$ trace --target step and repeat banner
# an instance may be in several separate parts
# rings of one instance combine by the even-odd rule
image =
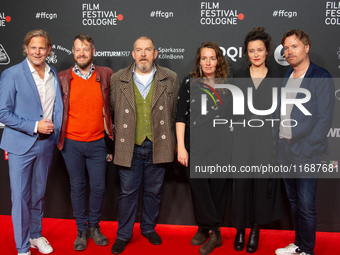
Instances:
[[[243,40],[247,33],[257,26],[263,26],[272,37],[272,52],[269,63],[270,67],[283,75],[290,68],[283,55],[283,48],[280,42],[283,35],[287,30],[300,28],[309,34],[311,40],[310,59],[316,64],[327,69],[334,78],[340,78],[340,2],[320,0],[311,1],[305,0],[269,1],[271,0],[215,1],[180,0],[164,1],[150,0],[144,1],[132,0],[62,1],[25,1],[13,0],[0,3],[0,73],[7,68],[22,61],[24,57],[22,53],[23,38],[29,30],[40,28],[50,33],[54,55],[48,58],[47,62],[59,71],[70,68],[73,64],[72,46],[75,35],[79,33],[87,33],[94,38],[96,51],[93,62],[98,65],[108,66],[115,72],[129,65],[133,60],[131,53],[134,42],[139,36],[146,35],[154,40],[159,53],[156,62],[161,65],[169,68],[177,73],[180,81],[193,69],[196,51],[202,42],[211,41],[216,42],[221,48],[230,66],[230,77],[235,70],[246,67],[242,54]],[[173,164],[167,172],[158,222],[176,224],[194,224],[189,187],[183,170]],[[72,218],[72,209],[69,196],[69,184],[67,172],[60,152],[56,149],[51,173],[49,179],[46,193],[45,216],[52,217]],[[319,179],[317,197],[318,231],[340,231],[340,180],[335,178]],[[117,168],[112,164],[113,143],[106,138],[108,149],[107,191],[103,208],[103,220],[116,220],[118,215],[117,208],[117,199],[119,191],[119,182]],[[323,156],[323,162],[336,166],[340,158],[340,85],[336,80],[336,105],[333,125],[328,134],[330,149],[330,156]],[[5,151],[0,152],[0,214],[10,214],[11,207],[7,160]],[[289,205],[285,199],[286,216],[282,220],[269,225],[268,228],[293,228]],[[231,203],[228,203],[224,225],[230,226],[228,209]],[[4,127],[0,123],[0,136]]]

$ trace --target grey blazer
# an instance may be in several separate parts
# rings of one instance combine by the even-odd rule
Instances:
[[[156,69],[151,107],[151,115],[153,138],[153,164],[172,162],[174,157],[176,143],[175,138],[175,121],[177,106],[177,100],[179,88],[179,84],[177,74],[167,68],[161,67],[155,63]],[[111,112],[114,117],[114,129],[115,143],[114,164],[127,167],[131,167],[131,163],[133,155],[135,140],[136,112],[133,84],[132,73],[135,61],[126,68],[120,70],[111,76],[110,87],[110,98]]]

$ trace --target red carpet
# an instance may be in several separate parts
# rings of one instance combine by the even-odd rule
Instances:
[[[157,225],[156,230],[162,238],[163,243],[158,246],[151,245],[140,233],[139,224],[136,224],[134,229],[133,236],[122,255],[137,254],[146,254],[150,255],[167,254],[198,254],[199,248],[189,244],[191,239],[196,232],[197,226]],[[117,228],[117,222],[100,222],[102,233],[107,236],[109,240],[109,246],[102,247],[95,245],[91,238],[88,242],[88,246],[86,250],[82,252],[73,251],[73,244],[76,237],[76,226],[74,220],[68,220],[44,218],[43,223],[43,234],[49,241],[54,249],[53,255],[107,255],[111,254],[111,247],[115,240]],[[258,251],[254,254],[259,255],[275,254],[274,251],[279,247],[283,247],[294,241],[294,231],[261,230],[261,236]],[[1,250],[0,254],[5,255],[13,255],[17,254],[15,246],[11,216],[0,216],[0,224],[1,228],[0,243]],[[317,255],[335,255],[340,254],[338,246],[340,239],[340,233],[332,233],[318,232],[315,253]],[[234,251],[233,246],[234,237],[236,232],[233,228],[221,228],[223,243],[221,247],[214,249],[212,255],[242,255],[248,254],[245,249],[241,252]],[[32,255],[36,255],[41,254],[35,249],[31,249]],[[246,233],[249,234],[249,228]]]

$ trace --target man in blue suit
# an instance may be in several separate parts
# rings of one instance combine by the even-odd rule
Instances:
[[[47,179],[51,167],[54,145],[58,143],[62,119],[62,111],[63,107],[60,86],[56,70],[45,63],[46,58],[51,54],[51,40],[46,31],[36,29],[28,32],[24,39],[24,55],[28,57],[22,62],[3,71],[0,80],[0,120],[5,126],[1,141],[0,148],[8,152],[9,160],[9,170],[12,205],[12,217],[16,246],[19,254],[30,254],[30,247],[37,248],[42,253],[46,254],[51,253],[53,249],[47,240],[41,236],[44,198]]]
[[[286,59],[292,67],[286,74],[282,87],[287,88],[291,91],[296,90],[302,91],[305,89],[306,94],[294,92],[285,93],[288,100],[307,101],[299,106],[287,103],[286,112],[281,108],[280,116],[281,124],[277,131],[279,153],[278,160],[278,164],[285,166],[294,166],[290,169],[296,169],[296,173],[283,174],[285,186],[288,198],[291,204],[294,223],[295,223],[295,242],[290,244],[284,248],[277,249],[275,253],[278,255],[297,254],[299,253],[305,255],[314,254],[316,227],[317,222],[315,208],[315,203],[317,180],[317,171],[303,171],[311,169],[321,163],[321,157],[323,153],[328,154],[327,135],[332,123],[334,108],[334,100],[335,96],[334,85],[332,78],[328,71],[312,63],[309,59],[309,53],[311,42],[309,36],[301,29],[287,31],[281,41],[283,46]],[[310,98],[305,100],[303,98],[310,93]]]

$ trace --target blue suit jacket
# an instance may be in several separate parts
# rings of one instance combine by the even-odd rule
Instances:
[[[30,70],[26,58],[24,61],[7,69],[1,74],[0,83],[0,120],[5,126],[1,141],[0,148],[14,154],[21,155],[26,153],[33,145],[37,139],[38,135],[34,133],[35,123],[43,118],[43,112],[38,90]],[[54,133],[52,134],[54,142],[57,144],[59,138],[62,121],[62,112],[63,106],[60,85],[56,71],[52,66],[51,68],[55,77],[55,82],[56,96],[54,106],[52,122],[54,123]]]
[[[297,120],[298,124],[294,127],[292,127],[292,136],[290,149],[294,154],[298,155],[302,153],[309,158],[315,154],[322,155],[323,153],[328,154],[327,138],[327,134],[332,124],[335,98],[335,91],[332,77],[328,71],[310,62],[310,65],[301,84],[300,88],[304,88],[310,91],[311,95],[311,99],[302,105],[313,115],[306,115],[294,105],[291,114],[291,119]],[[282,86],[285,87],[293,70],[291,67],[286,74]],[[280,118],[279,113],[280,111],[281,99],[280,97],[277,112],[277,119]],[[306,96],[302,93],[298,93],[296,98],[303,98]],[[276,134],[278,139],[279,129],[277,124]]]

